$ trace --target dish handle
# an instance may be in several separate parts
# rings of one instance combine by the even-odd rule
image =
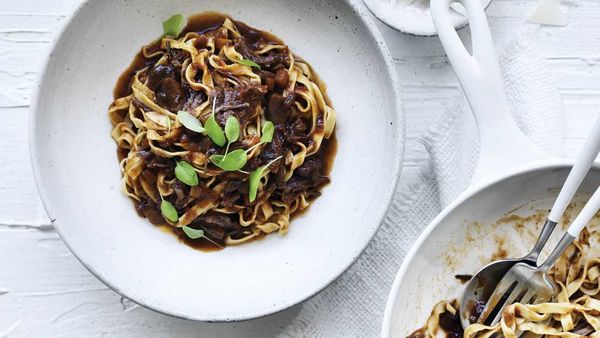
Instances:
[[[470,186],[492,179],[513,169],[542,160],[546,160],[550,157],[530,142],[517,126],[511,115],[507,102],[496,54],[483,7],[479,0],[431,0],[431,10],[432,18],[442,44],[459,80],[467,98],[478,127],[480,141],[479,160]],[[460,2],[466,10],[471,32],[472,54],[470,54],[460,39],[450,20],[450,4]]]

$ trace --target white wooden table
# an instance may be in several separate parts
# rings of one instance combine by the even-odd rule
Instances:
[[[205,329],[218,324],[194,323],[167,317],[140,307],[116,294],[96,279],[75,259],[52,228],[37,194],[30,167],[27,138],[28,109],[37,72],[48,52],[49,43],[81,0],[0,0],[0,337],[111,336],[134,337],[163,336],[204,336]],[[600,107],[600,2],[596,0],[569,0],[562,2],[570,17],[567,27],[542,27],[539,33],[540,46],[556,77],[565,105],[565,157],[573,156],[580,145]],[[407,186],[415,176],[417,167],[426,160],[428,155],[419,139],[443,110],[443,105],[457,93],[457,83],[437,38],[421,38],[400,34],[379,24],[393,53],[403,90],[407,127],[407,144],[402,185]],[[498,41],[515,31],[511,28],[524,22],[536,0],[494,0],[487,11],[494,37]],[[222,336],[236,335],[265,337],[294,314],[293,310],[264,319],[262,325],[229,324]]]

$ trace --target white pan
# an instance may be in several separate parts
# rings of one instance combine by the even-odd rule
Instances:
[[[150,1],[146,0],[112,1],[89,0],[78,9],[55,44],[39,83],[31,117],[31,152],[36,181],[49,217],[69,248],[92,273],[116,291],[138,303],[161,312],[188,319],[212,321],[242,320],[266,315],[294,305],[313,295],[339,276],[359,255],[377,230],[395,189],[403,154],[404,126],[398,95],[398,83],[392,59],[366,9],[357,1],[295,1],[291,0],[223,1],[195,0]],[[216,252],[205,253],[192,249],[137,215],[131,201],[119,191],[120,173],[107,112],[118,76],[125,70],[141,47],[162,34],[162,21],[177,12],[186,16],[203,11],[220,11],[259,29],[270,31],[285,41],[293,51],[309,62],[327,85],[329,95],[338,116],[337,132],[338,150],[331,175],[332,181],[315,202],[303,215],[292,221],[287,236],[271,235],[262,240]]]
[[[464,287],[454,276],[458,274],[472,274],[489,261],[500,245],[509,257],[522,257],[532,248],[546,214],[521,228],[508,222],[495,222],[508,213],[522,216],[535,214],[535,210],[549,210],[570,169],[571,163],[551,158],[530,143],[517,127],[510,114],[506,101],[496,57],[485,15],[479,0],[462,0],[467,11],[472,37],[473,55],[469,54],[460,40],[448,17],[448,7],[453,0],[431,0],[431,10],[439,36],[468,99],[479,129],[480,137],[480,155],[478,164],[470,187],[436,217],[420,236],[407,255],[396,277],[388,299],[381,332],[382,337],[404,337],[425,324],[431,310],[438,301],[460,298]],[[582,183],[579,193],[592,193],[600,181],[600,172],[594,168]],[[556,233],[562,232],[558,226]],[[532,223],[538,223],[537,229]]]

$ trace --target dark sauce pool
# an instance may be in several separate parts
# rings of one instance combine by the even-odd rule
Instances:
[[[267,43],[285,44],[282,40],[278,38],[273,34],[250,27],[240,21],[236,21],[227,15],[216,12],[205,12],[192,15],[187,19],[187,23],[180,36],[182,36],[189,32],[194,32],[201,34],[220,27],[227,17],[234,22],[239,29],[241,27],[252,34],[260,35],[260,39]],[[159,57],[149,58],[145,58],[141,47],[131,63],[119,77],[112,94],[115,99],[132,94],[131,84],[134,76],[137,71],[146,67],[154,65],[159,59]],[[204,238],[193,240],[186,236],[182,230],[163,223],[164,224],[154,224],[163,231],[171,233],[178,237],[179,240],[189,246],[202,251],[217,251],[223,249],[223,247],[215,244]],[[335,130],[329,139],[323,139],[320,149],[314,156],[318,156],[321,160],[323,164],[323,173],[329,177],[337,151],[337,141]],[[328,105],[332,106],[330,101],[325,91],[326,87],[315,72],[313,72],[314,80],[323,90],[324,98]],[[160,48],[161,37],[147,45],[150,50]],[[290,222],[305,213],[309,208],[293,213],[291,216]],[[126,157],[128,153],[119,148],[116,153],[119,161]],[[262,233],[251,240],[258,240],[263,238],[266,234]],[[294,55],[295,60],[302,60],[302,58]]]

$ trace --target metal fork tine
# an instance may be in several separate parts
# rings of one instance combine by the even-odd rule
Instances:
[[[518,301],[523,298],[523,294],[527,292],[528,288],[527,284],[519,283],[513,291],[508,298],[502,305],[493,319],[488,325],[494,325],[499,322],[502,317],[502,313],[507,306],[512,304]]]
[[[540,303],[539,300],[539,298],[537,294],[533,296],[529,302],[529,304],[535,304]]]
[[[535,300],[536,294],[536,290],[534,289],[529,289],[521,299],[521,301],[519,302],[526,304],[533,304]]]
[[[497,305],[507,293],[511,292],[511,289],[515,287],[516,282],[513,278],[509,279],[504,277],[498,284],[492,293],[485,306],[480,316],[477,321],[477,323],[483,324],[484,322]]]

